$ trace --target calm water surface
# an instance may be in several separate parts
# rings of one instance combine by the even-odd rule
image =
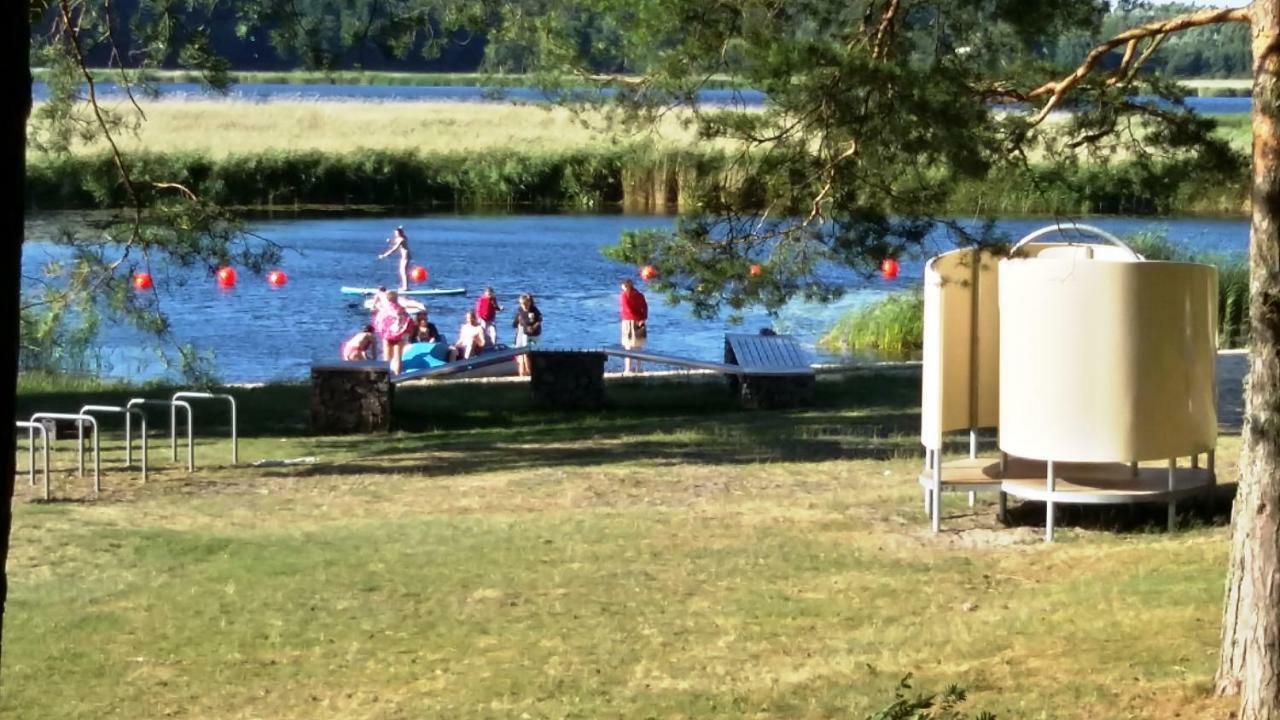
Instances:
[[[284,288],[272,288],[261,278],[243,272],[235,289],[220,290],[206,270],[180,271],[152,268],[162,303],[181,339],[213,352],[219,377],[232,383],[304,378],[313,359],[336,359],[339,343],[366,322],[367,313],[353,306],[355,298],[338,293],[342,285],[370,286],[397,283],[395,259],[377,260],[394,225],[403,224],[411,240],[415,263],[424,265],[432,275],[427,287],[466,287],[468,296],[427,299],[433,321],[452,339],[464,313],[485,286],[493,286],[507,310],[498,320],[504,340],[511,340],[510,313],[520,292],[532,292],[546,317],[545,345],[576,346],[618,343],[617,285],[635,270],[603,258],[600,248],[616,242],[624,229],[671,228],[672,218],[664,216],[598,215],[427,215],[415,217],[326,216],[320,219],[266,220],[256,223],[255,231],[289,248],[280,266],[291,278]],[[844,298],[829,304],[790,303],[773,319],[759,311],[747,313],[743,324],[693,319],[685,306],[671,307],[651,292],[650,349],[693,358],[721,359],[725,331],[756,331],[763,326],[794,334],[811,349],[820,335],[845,311],[880,295],[920,284],[921,260],[908,257],[896,281],[831,270],[849,288]],[[1165,230],[1171,239],[1197,248],[1224,253],[1245,252],[1248,227],[1245,220],[1101,218],[1091,222],[1118,235],[1144,230]],[[155,360],[150,340],[126,328],[112,327],[103,331],[104,374],[141,379],[162,375],[165,368]],[[38,276],[44,263],[66,256],[66,249],[40,240],[50,236],[51,224],[38,219],[30,224],[23,262],[24,277]],[[1005,220],[998,227],[1015,238],[1045,224],[1045,220]],[[930,242],[931,252],[948,247],[947,237],[939,235]]]
[[[534,88],[509,88],[497,89],[469,86],[405,86],[329,84],[319,85],[252,83],[234,85],[225,97],[196,83],[158,83],[153,86],[169,99],[223,97],[239,100],[257,102],[309,100],[389,101],[400,102],[545,102],[549,99],[542,91]],[[765,95],[761,91],[746,89],[715,89],[699,91],[698,100],[704,105],[754,107],[764,104]],[[1208,114],[1232,114],[1249,113],[1252,99],[1247,97],[1187,97],[1186,102],[1194,110]],[[110,97],[122,96],[122,91],[114,83],[102,83],[97,86],[98,93]],[[48,97],[48,87],[43,83],[33,83],[33,98],[40,102]]]

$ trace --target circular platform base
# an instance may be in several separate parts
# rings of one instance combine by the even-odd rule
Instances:
[[[1067,468],[1060,470],[1055,463],[1055,479],[1053,491],[1049,491],[1045,477],[1006,479],[1001,483],[1001,491],[1024,500],[1073,504],[1117,504],[1169,502],[1203,491],[1215,484],[1214,473],[1206,468],[1175,468],[1171,486],[1168,468],[1142,467],[1135,476],[1126,465],[1122,474],[1099,473],[1082,475],[1074,474]]]
[[[1116,504],[1171,501],[1203,490],[1215,484],[1214,474],[1209,468],[1175,468],[1172,489],[1169,483],[1168,467],[1140,467],[1135,474],[1129,465],[1121,463],[1078,463],[1058,462],[1054,464],[1054,490],[1050,492],[1047,486],[1047,462],[1010,457],[1001,473],[1000,460],[993,458],[965,458],[943,462],[940,482],[944,491],[978,492],[1001,491],[1023,500],[1077,504]],[[925,491],[933,488],[932,472],[926,469],[918,475],[918,483]]]

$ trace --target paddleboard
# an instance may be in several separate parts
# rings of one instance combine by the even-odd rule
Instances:
[[[445,296],[466,295],[466,288],[440,288],[438,289],[429,289],[397,291],[397,294],[402,297],[407,296]],[[343,286],[340,292],[344,294],[363,295],[372,295],[378,292],[378,288],[367,288]]]

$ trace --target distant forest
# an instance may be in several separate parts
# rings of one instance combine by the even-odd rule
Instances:
[[[1250,78],[1252,62],[1248,25],[1244,23],[1224,23],[1190,30],[1170,36],[1145,65],[1146,71],[1168,77],[1191,78]],[[1206,9],[1202,6],[1186,4],[1169,4],[1108,13],[1103,20],[1100,31],[1093,35],[1080,34],[1064,37],[1054,46],[1046,49],[1046,58],[1062,65],[1075,66],[1099,40],[1112,37],[1131,27],[1182,13]],[[1117,52],[1112,62],[1117,62],[1120,56]]]
[[[246,27],[225,7],[211,17],[193,18],[193,23],[217,29],[208,36],[209,47],[229,61],[231,70],[290,70],[307,64],[337,70],[353,69],[419,72],[522,72],[526,70],[520,50],[490,48],[485,32],[459,33],[446,37],[428,23],[410,27],[390,27],[392,20],[374,20],[381,0],[295,0],[298,17],[306,17],[306,58],[282,54],[272,46],[272,27]],[[1171,77],[1233,78],[1250,76],[1251,60],[1247,24],[1231,23],[1196,29],[1170,37],[1148,62],[1145,71]],[[1081,33],[1064,36],[1052,46],[1037,49],[1045,59],[1065,66],[1075,66],[1100,39],[1110,37],[1129,27],[1203,7],[1174,4],[1153,6],[1127,1],[1105,16],[1098,34]],[[602,56],[599,69],[604,72],[632,71],[625,59]],[[139,42],[124,21],[115,28],[116,39],[123,47],[137,47]],[[136,13],[139,0],[115,0],[117,16],[128,19]],[[607,38],[594,36],[591,28],[583,27],[583,43],[608,48]],[[109,58],[107,48],[100,48],[90,56],[91,65],[106,65]],[[389,45],[370,41],[370,37],[391,38]]]

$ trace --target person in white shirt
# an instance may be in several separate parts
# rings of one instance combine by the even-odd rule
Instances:
[[[475,311],[470,310],[466,312],[464,323],[460,327],[457,340],[453,346],[453,359],[461,358],[468,359],[485,347],[488,339],[485,330],[485,326],[479,321]]]

